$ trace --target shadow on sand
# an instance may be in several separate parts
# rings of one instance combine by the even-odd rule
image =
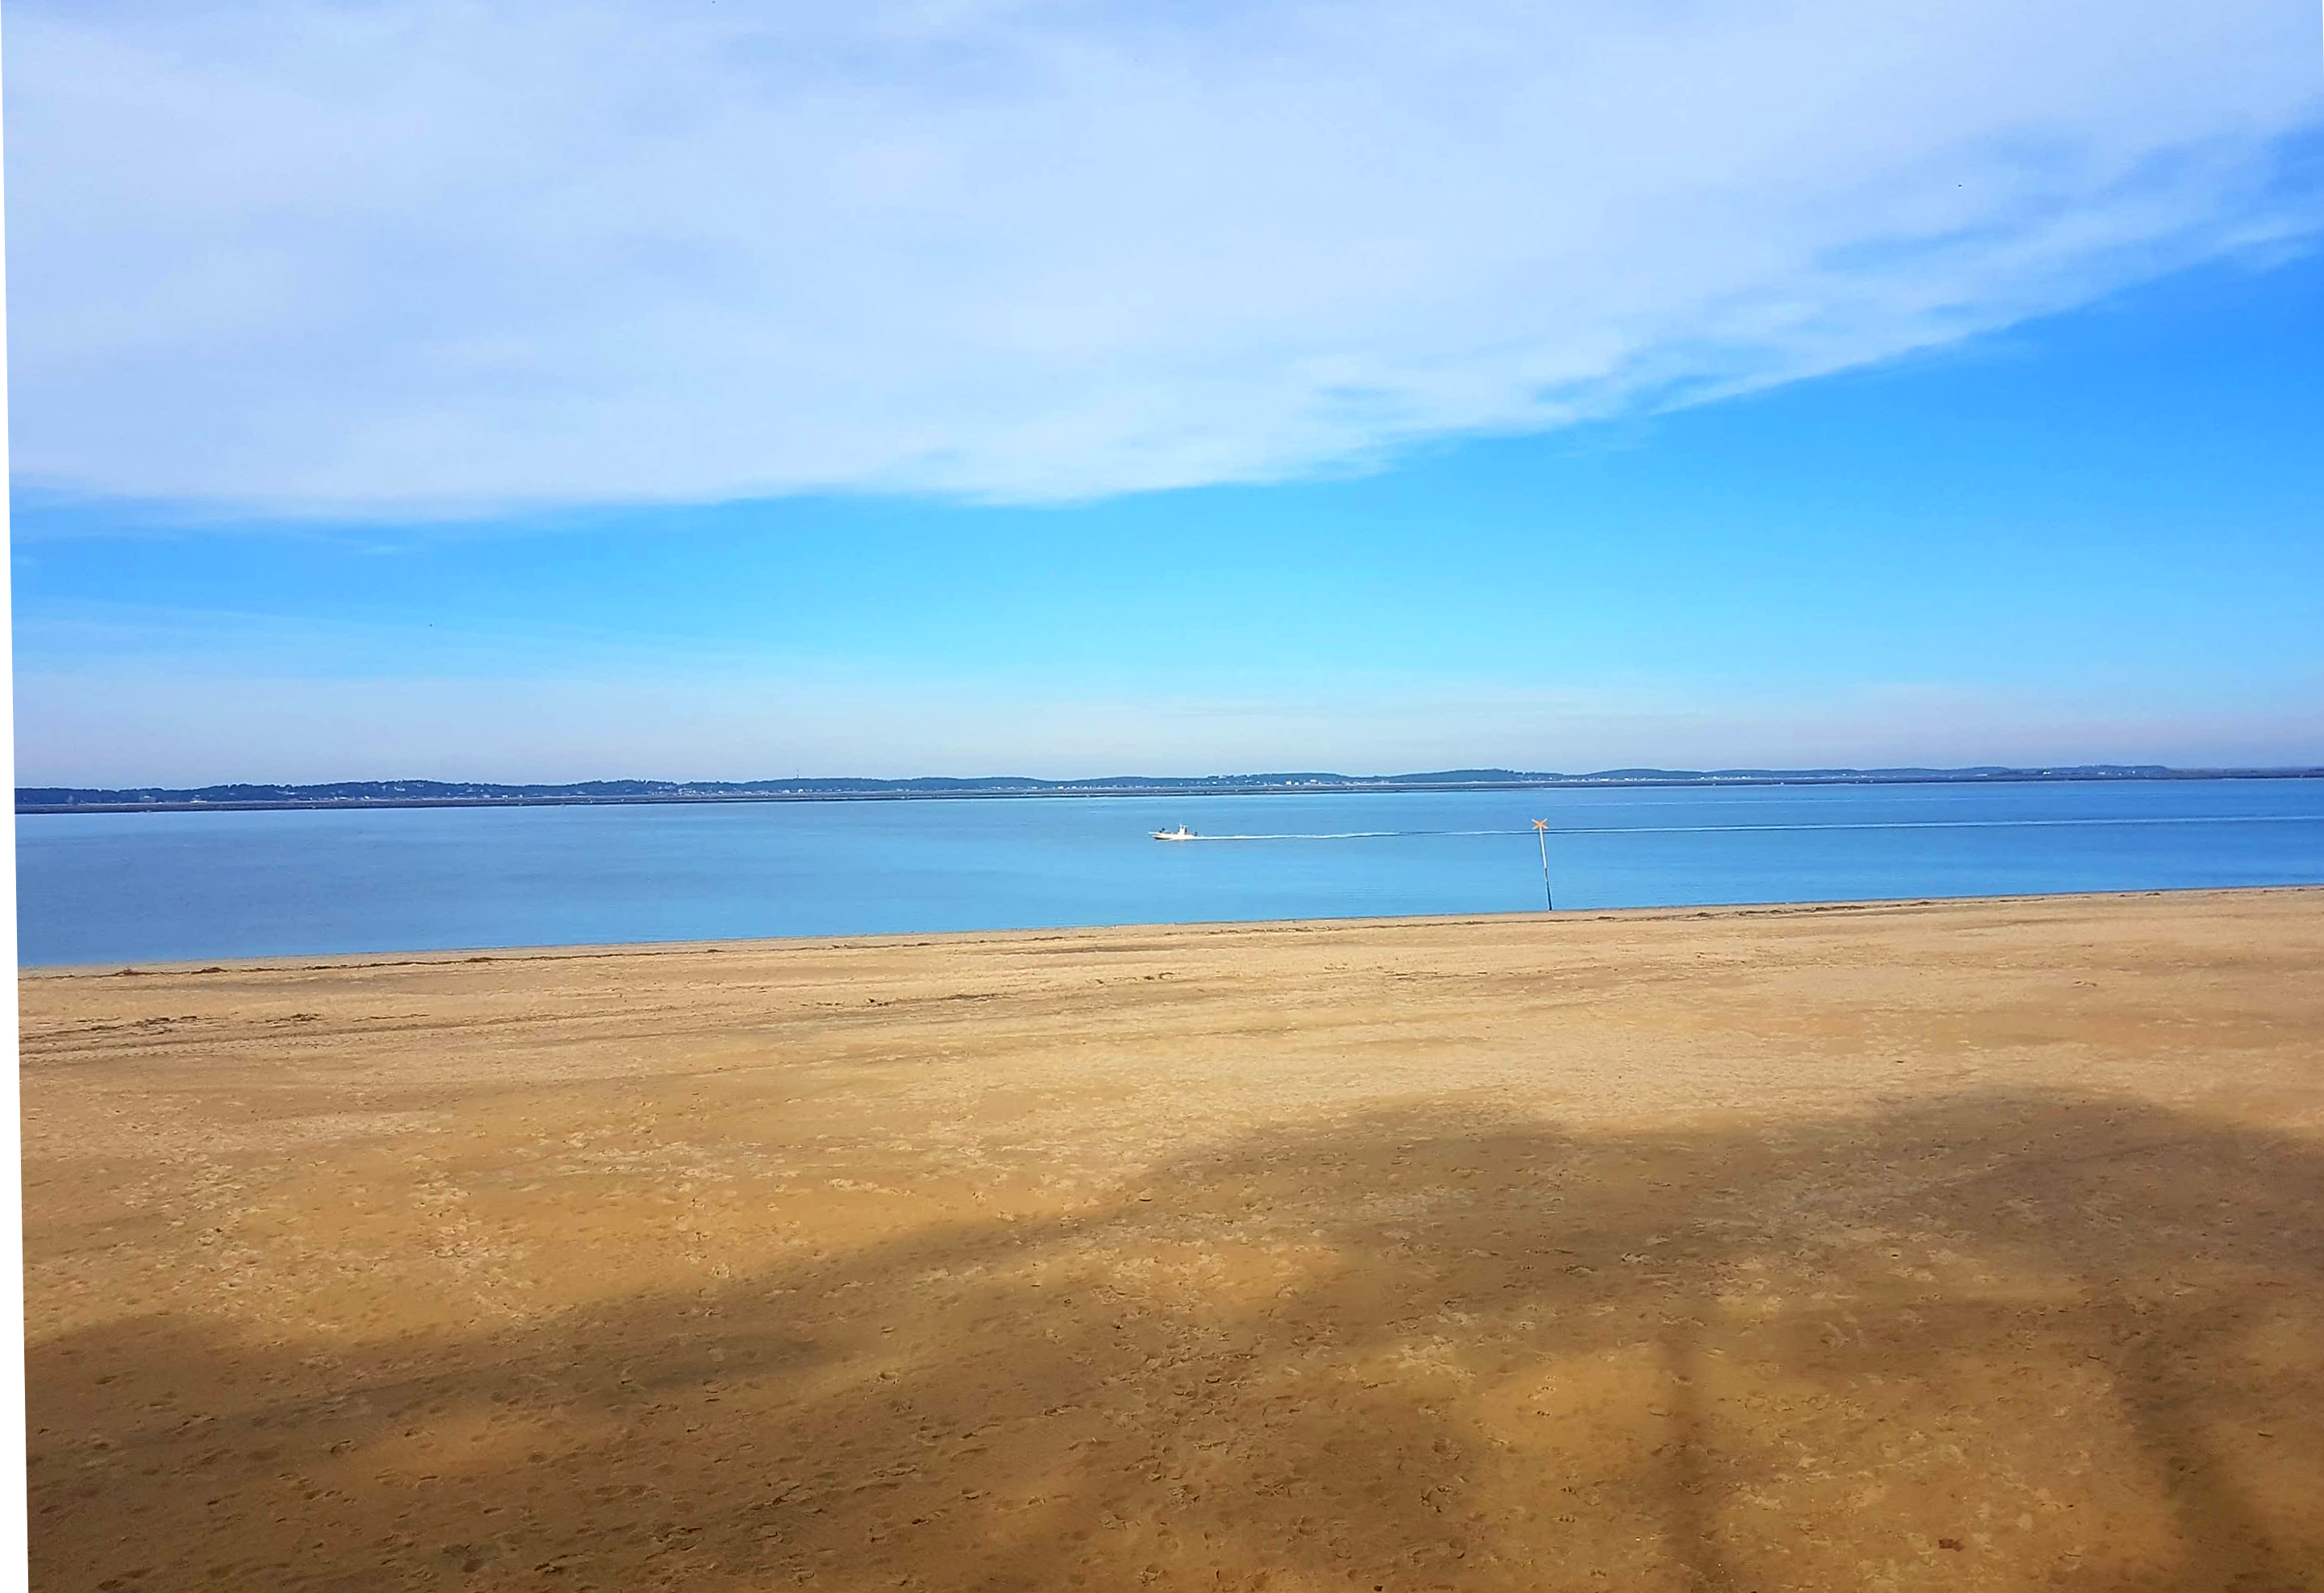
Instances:
[[[1987,1095],[1834,1121],[1604,1135],[1424,1110],[1219,1148],[1064,1217],[954,1226],[755,1275],[468,1332],[357,1344],[254,1343],[153,1317],[31,1349],[35,1588],[576,1588],[1311,1587],[2293,1588],[2324,1587],[2324,1164],[2316,1145],[2133,1102]]]

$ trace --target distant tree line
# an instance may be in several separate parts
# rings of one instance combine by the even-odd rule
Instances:
[[[15,791],[18,812],[226,807],[530,805],[1084,795],[1191,795],[1332,789],[1360,791],[1591,785],[1929,783],[2190,778],[2291,778],[2324,776],[2324,768],[2180,769],[2162,765],[2101,764],[2036,768],[1718,769],[1618,769],[1575,774],[1486,768],[1366,776],[1322,771],[1190,776],[1114,776],[1064,780],[1015,777],[907,778],[797,778],[745,781],[598,780],[557,784],[518,784],[412,779],[294,784],[235,783],[191,787],[22,787]]]

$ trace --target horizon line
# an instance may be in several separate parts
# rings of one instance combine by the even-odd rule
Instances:
[[[1317,770],[1185,776],[1114,775],[1051,780],[1027,776],[871,778],[801,776],[746,781],[622,778],[565,782],[500,782],[410,779],[308,782],[225,782],[187,787],[18,786],[14,806],[18,814],[310,807],[387,807],[1033,796],[1277,795],[1318,790],[1356,792],[1699,784],[1953,783],[2053,780],[2319,778],[2324,765],[2181,767],[2161,764],[2102,763],[2072,765],[1690,769],[1632,767],[1578,773],[1480,768],[1364,776]]]

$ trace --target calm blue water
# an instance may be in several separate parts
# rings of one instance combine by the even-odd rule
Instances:
[[[1552,819],[1551,866],[1560,908],[2324,883],[2324,780],[1886,787],[1619,789],[1191,798],[798,803],[720,806],[28,815],[17,819],[21,960],[42,965],[407,950],[1166,922],[1534,910],[1542,905],[1539,859],[1529,819]],[[1207,834],[1263,837],[1166,846],[1148,833],[1183,822]]]

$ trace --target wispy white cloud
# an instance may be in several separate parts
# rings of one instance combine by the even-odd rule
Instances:
[[[870,0],[842,6],[712,0],[19,0],[9,10],[9,222],[17,467],[24,479],[83,492],[355,515],[869,487],[1036,500],[1341,469],[1444,434],[1545,428],[1632,406],[1748,389],[1949,341],[2187,262],[2301,234],[2317,216],[2274,185],[2273,152],[2324,113],[2314,11],[2270,0],[1894,0],[1876,5],[1747,0],[1136,5],[1118,0]]]

